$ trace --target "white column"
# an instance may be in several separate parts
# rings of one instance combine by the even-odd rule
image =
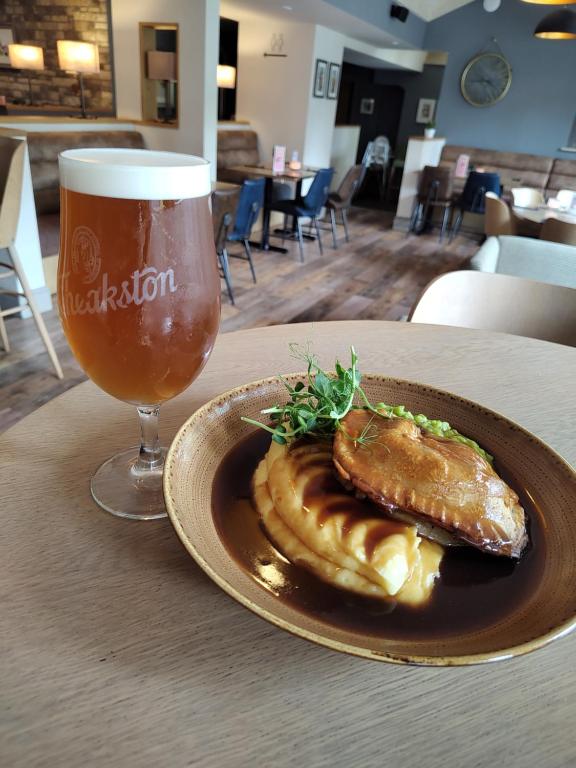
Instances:
[[[426,165],[438,166],[442,150],[446,142],[445,138],[440,138],[411,137],[408,143],[396,215],[393,228],[406,230],[415,204],[417,195],[420,173]]]

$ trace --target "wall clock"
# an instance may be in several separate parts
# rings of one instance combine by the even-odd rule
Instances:
[[[510,87],[512,79],[512,69],[510,64],[502,54],[491,52],[484,52],[471,59],[466,66],[461,77],[461,89],[463,97],[472,105],[478,107],[485,107],[493,105],[505,97]]]

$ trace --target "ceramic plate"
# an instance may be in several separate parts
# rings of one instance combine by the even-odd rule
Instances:
[[[286,400],[286,391],[277,378],[258,381],[224,393],[197,410],[180,429],[167,455],[163,487],[170,519],[189,553],[214,581],[231,596],[263,618],[292,633],[332,649],[372,659],[398,663],[457,665],[500,660],[532,651],[569,632],[576,624],[576,593],[574,589],[576,541],[576,475],[566,462],[540,440],[504,417],[463,398],[421,384],[365,374],[362,385],[371,401],[405,405],[413,412],[445,420],[462,433],[473,438],[495,457],[495,467],[518,493],[530,517],[531,550],[516,565],[497,557],[499,569],[492,578],[474,577],[471,586],[456,583],[446,598],[434,632],[420,630],[417,613],[405,618],[403,631],[386,615],[388,607],[374,613],[373,601],[357,602],[347,593],[330,588],[333,593],[319,602],[316,598],[315,578],[287,562],[267,540],[247,505],[246,520],[237,520],[229,531],[223,531],[222,519],[213,512],[213,486],[217,470],[230,451],[255,430],[239,417],[259,418],[260,410]],[[485,607],[513,582],[508,580],[514,570],[518,592],[496,616]],[[303,375],[286,377],[295,382]]]

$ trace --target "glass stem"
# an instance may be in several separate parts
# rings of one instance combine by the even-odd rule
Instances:
[[[137,408],[139,418],[141,433],[141,441],[138,461],[135,468],[141,471],[147,471],[156,470],[162,466],[163,462],[163,453],[159,446],[158,425],[160,406],[142,406]]]

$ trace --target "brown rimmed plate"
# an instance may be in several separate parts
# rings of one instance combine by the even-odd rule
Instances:
[[[218,468],[231,449],[255,430],[239,417],[259,418],[261,409],[286,401],[286,390],[276,377],[247,384],[218,396],[195,412],[181,428],[168,451],[164,477],[164,491],[169,517],[186,548],[203,570],[226,592],[261,617],[294,634],[338,651],[380,661],[433,665],[462,665],[501,660],[530,652],[568,633],[576,624],[576,593],[573,588],[576,572],[576,474],[563,459],[539,439],[504,417],[461,397],[414,382],[364,374],[363,387],[371,401],[406,405],[410,410],[445,420],[462,433],[472,437],[495,457],[498,466],[537,516],[541,535],[540,568],[527,593],[503,615],[470,629],[431,636],[398,637],[331,623],[322,613],[301,609],[263,584],[260,577],[231,553],[214,518],[212,501],[213,485]],[[303,378],[302,374],[285,377],[293,382]]]

